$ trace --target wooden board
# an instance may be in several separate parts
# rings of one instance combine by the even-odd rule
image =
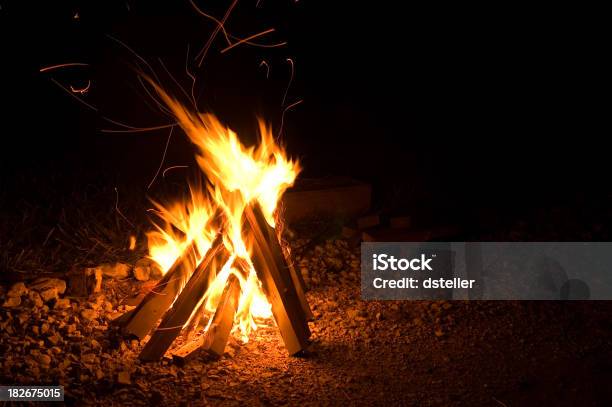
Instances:
[[[252,255],[253,265],[262,284],[263,291],[271,305],[273,315],[282,337],[287,351],[292,355],[306,349],[309,343],[310,333],[305,313],[286,261],[275,234],[268,231],[275,232],[267,223],[259,205],[253,204],[245,209],[246,221],[254,236]]]
[[[151,291],[147,294],[136,308],[131,313],[130,317],[122,320],[123,329],[123,333],[127,335],[133,335],[142,340],[153,328],[162,315],[166,312],[191,275],[195,268],[198,254],[196,245],[194,241],[190,246],[175,262],[164,276]]]
[[[193,340],[188,342],[172,353],[172,357],[174,362],[179,365],[183,365],[196,356],[202,348],[204,341],[205,335],[203,334]]]
[[[155,361],[161,358],[181,331],[199,305],[215,275],[229,258],[230,254],[224,246],[221,233],[219,234],[191,277],[174,302],[164,315],[161,322],[141,352],[139,358],[143,361]]]
[[[233,326],[234,317],[238,308],[241,290],[239,280],[234,275],[230,275],[228,279],[222,295],[208,330],[205,335],[202,347],[210,353],[216,356],[222,356]]]

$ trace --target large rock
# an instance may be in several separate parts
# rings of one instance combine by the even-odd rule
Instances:
[[[101,270],[104,277],[116,279],[124,279],[129,277],[130,266],[126,264],[120,262],[112,264],[108,263],[102,264],[97,268]]]
[[[138,260],[133,269],[133,274],[136,279],[140,281],[148,281],[150,277],[151,273],[151,268],[152,260],[145,258]]]
[[[28,289],[23,282],[18,282],[13,285],[10,289],[7,294],[7,297],[12,298],[17,298],[28,293]]]
[[[42,277],[33,281],[30,285],[30,289],[37,291],[44,302],[48,302],[55,299],[56,300],[58,299],[60,294],[64,294],[66,290],[66,282],[63,280],[55,278]]]
[[[2,306],[6,308],[11,308],[19,306],[21,303],[21,297],[8,297],[5,301]]]

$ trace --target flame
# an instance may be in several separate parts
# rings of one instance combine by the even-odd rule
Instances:
[[[234,322],[234,332],[238,332],[243,341],[247,341],[250,333],[257,328],[257,319],[271,318],[271,306],[263,292],[251,259],[252,236],[244,232],[242,225],[243,213],[248,204],[258,202],[268,223],[273,228],[279,222],[276,218],[278,202],[287,188],[292,186],[300,170],[299,163],[288,158],[283,148],[276,143],[271,128],[262,121],[258,120],[260,141],[256,146],[248,147],[242,144],[235,132],[225,126],[212,114],[192,112],[153,82],[148,80],[177,119],[178,123],[198,150],[197,163],[209,181],[205,189],[202,185],[190,186],[190,197],[167,206],[154,202],[155,213],[161,220],[148,235],[149,255],[166,272],[188,247],[195,242],[201,260],[210,248],[220,228],[215,222],[218,217],[223,218],[223,243],[231,254],[230,259],[217,270],[207,291],[201,300],[204,311],[210,314],[214,313],[222,295],[227,280],[233,273],[240,282],[241,294]],[[236,267],[239,259],[242,267]]]

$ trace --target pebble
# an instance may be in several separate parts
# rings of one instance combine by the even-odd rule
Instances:
[[[6,296],[10,298],[18,298],[22,296],[23,295],[27,294],[28,290],[24,283],[22,282],[18,282],[13,285],[7,293]]]
[[[70,300],[66,298],[62,299],[57,299],[54,306],[54,309],[66,309],[70,308]]]
[[[117,381],[121,384],[130,385],[131,383],[130,373],[126,371],[123,371],[118,373]]]
[[[66,290],[66,283],[63,279],[42,277],[37,279],[30,284],[30,289],[40,292],[45,291],[52,289],[56,290],[58,294],[64,294]]]
[[[96,318],[97,316],[97,314],[95,310],[90,309],[86,309],[82,311],[81,311],[80,315],[86,320],[90,321]]]
[[[51,357],[45,354],[40,354],[37,356],[37,360],[41,365],[46,366],[50,366],[51,362]]]
[[[130,266],[126,264],[117,262],[119,263],[112,264],[106,263],[97,267],[102,271],[103,276],[110,278],[117,279],[124,279],[129,276]]]
[[[2,306],[8,308],[16,307],[20,305],[21,305],[21,297],[10,297],[6,299]]]

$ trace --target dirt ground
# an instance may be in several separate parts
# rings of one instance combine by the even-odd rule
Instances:
[[[33,304],[27,298],[19,307],[5,307],[0,310],[1,339],[0,380],[1,384],[64,384],[67,405],[392,405],[485,405],[512,406],[535,405],[608,405],[612,399],[612,305],[605,302],[528,302],[406,301],[366,302],[360,300],[357,248],[351,248],[342,241],[328,241],[319,245],[310,245],[296,240],[295,258],[309,285],[308,298],[316,318],[311,324],[312,347],[300,357],[287,357],[279,332],[272,322],[258,330],[246,345],[231,339],[224,356],[216,360],[203,352],[182,367],[168,359],[155,363],[140,363],[136,356],[144,343],[119,337],[110,324],[111,317],[127,309],[125,299],[142,290],[143,284],[131,279],[105,280],[103,293],[86,299],[70,298],[70,307],[64,309]],[[42,323],[48,327],[43,334]]]

